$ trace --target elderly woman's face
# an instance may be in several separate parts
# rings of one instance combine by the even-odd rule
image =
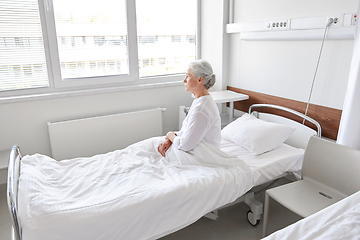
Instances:
[[[184,80],[183,81],[185,84],[185,90],[190,92],[194,93],[194,91],[196,91],[199,85],[199,83],[198,79],[193,73],[192,69],[189,68],[187,72],[186,71],[186,76]]]

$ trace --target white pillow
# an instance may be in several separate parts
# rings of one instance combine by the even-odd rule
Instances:
[[[250,152],[256,155],[259,155],[263,153],[271,150],[277,147],[287,139],[295,130],[295,128],[281,124],[264,121],[256,118],[255,116],[245,113],[244,115],[232,122],[228,125],[222,130],[222,138],[229,140],[248,150]]]

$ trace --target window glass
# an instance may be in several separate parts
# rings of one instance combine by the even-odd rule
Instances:
[[[127,82],[134,84],[141,78],[166,75],[170,78],[151,78],[150,82],[165,81],[172,79],[177,79],[181,76],[170,76],[181,73],[185,73],[188,63],[196,58],[196,48],[197,0],[136,0],[132,1],[122,0],[105,0],[99,1],[77,0],[0,0],[0,88],[1,96],[12,96],[7,90],[47,87],[47,89],[22,91],[26,94],[42,92],[57,92],[52,88],[71,87],[79,88],[107,84],[115,84]]]
[[[129,74],[127,22],[126,9],[126,0],[103,0],[99,1],[77,0],[54,0],[53,2],[60,63],[62,79],[104,76],[124,74]]]
[[[0,91],[21,89],[30,88],[45,87],[49,86],[47,70],[41,27],[38,4],[38,0],[0,0],[0,63]]]
[[[138,45],[139,71],[140,77],[184,73],[190,61],[194,61],[196,56],[196,48],[195,44],[197,16],[197,0],[151,0],[137,0],[136,5]]]

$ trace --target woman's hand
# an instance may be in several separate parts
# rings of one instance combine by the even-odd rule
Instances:
[[[165,141],[159,144],[158,148],[158,152],[164,157],[165,157],[165,154],[168,149],[169,149],[172,144],[172,142],[168,139],[165,138]]]
[[[173,142],[174,138],[177,136],[176,133],[172,132],[168,132],[166,135],[165,139],[167,140],[171,140],[169,141]]]

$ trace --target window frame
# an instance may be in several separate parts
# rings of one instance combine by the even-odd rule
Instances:
[[[69,80],[63,80],[61,76],[61,68],[58,49],[58,40],[56,32],[53,4],[53,0],[38,0],[39,12],[41,24],[44,45],[45,57],[47,66],[49,86],[29,89],[19,89],[0,92],[0,97],[21,96],[26,95],[48,93],[54,93],[75,90],[83,90],[107,87],[132,86],[148,84],[172,82],[182,81],[185,74],[162,75],[145,77],[140,78],[139,73],[138,45],[136,19],[136,0],[126,0],[128,44],[129,68],[129,74],[124,75],[104,76],[76,78]],[[195,0],[197,3],[197,18],[196,45],[196,59],[200,59],[200,26],[201,0]]]
[[[53,82],[55,88],[78,87],[86,87],[98,85],[114,84],[134,82],[138,79],[138,68],[137,64],[138,60],[137,53],[137,42],[135,14],[135,0],[126,1],[128,45],[129,74],[119,75],[105,76],[87,77],[66,79],[62,79],[61,72],[59,55],[55,22],[54,10],[53,5],[53,1],[49,0],[45,0],[47,5],[44,12],[46,24],[45,32],[48,37],[49,55],[54,56],[51,60],[51,67],[53,71]]]

